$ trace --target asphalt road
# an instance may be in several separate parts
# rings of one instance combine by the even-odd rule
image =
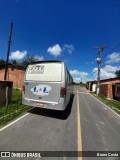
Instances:
[[[74,96],[68,106],[65,112],[53,111],[42,109],[36,108],[30,112],[24,117],[3,130],[0,130],[0,151],[76,151],[80,150],[85,151],[120,151],[120,117],[110,110],[105,106],[98,101],[83,88],[79,88],[78,86],[74,86]],[[67,156],[60,157],[62,152],[59,152],[58,157],[49,157],[33,158],[39,160],[45,160],[43,159],[52,160],[78,160],[76,159],[91,160],[95,159],[98,160],[114,160],[119,158],[110,158],[105,157],[105,158],[92,157],[88,158],[84,157],[83,158],[71,157],[65,157]],[[19,159],[17,158],[8,158],[11,159]],[[5,159],[4,157],[0,159]]]
[[[120,117],[118,116],[104,105],[102,104],[97,100],[91,94],[87,94],[86,90],[82,89],[84,88],[79,88],[79,92],[80,112],[81,125],[82,143],[82,150],[85,151],[120,151]],[[106,158],[101,158],[107,160],[111,159],[115,160],[115,158],[105,157]],[[82,158],[85,159],[89,159],[87,158]],[[95,158],[93,159],[97,159],[99,158]],[[120,159],[120,158],[116,158],[116,159]],[[90,158],[89,158],[90,160],[92,159]]]

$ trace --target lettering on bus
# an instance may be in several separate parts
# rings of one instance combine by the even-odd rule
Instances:
[[[33,65],[29,66],[28,70],[28,74],[40,74],[44,73],[44,66],[42,65]]]
[[[47,85],[43,85],[45,84],[41,85],[35,86],[32,88],[31,87],[31,92],[32,90],[33,94],[45,96],[45,95],[49,95],[49,93],[52,89],[52,87]]]

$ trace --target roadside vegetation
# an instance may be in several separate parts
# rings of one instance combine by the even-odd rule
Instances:
[[[23,114],[28,111],[29,107],[28,109],[28,106],[22,105],[22,92],[18,89],[13,89],[12,92],[12,99],[10,105],[9,103],[7,107],[5,106],[0,106],[0,126],[2,126],[6,124],[10,121]]]
[[[98,95],[98,96],[94,94],[92,93],[95,97],[96,96],[96,98],[97,98],[109,107],[113,110],[120,115],[120,101],[114,100],[108,100],[107,97],[101,94]]]

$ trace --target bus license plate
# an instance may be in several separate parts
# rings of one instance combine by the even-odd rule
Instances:
[[[43,107],[45,105],[43,103],[37,102],[36,105],[38,107]]]

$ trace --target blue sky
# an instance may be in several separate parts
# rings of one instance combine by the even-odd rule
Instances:
[[[19,61],[23,60],[27,54],[28,54],[34,57],[38,60],[46,60],[51,59],[60,60],[64,61],[68,69],[76,82],[81,81],[82,76],[82,81],[95,80],[97,72],[97,64],[95,60],[97,56],[97,49],[94,49],[94,47],[103,45],[108,46],[102,53],[101,75],[101,79],[110,78],[115,76],[115,71],[120,69],[120,4],[120,0],[0,0],[0,59],[6,59],[7,48],[7,44],[10,27],[10,23],[13,22],[13,27],[12,42],[10,56],[11,60],[15,59]]]

